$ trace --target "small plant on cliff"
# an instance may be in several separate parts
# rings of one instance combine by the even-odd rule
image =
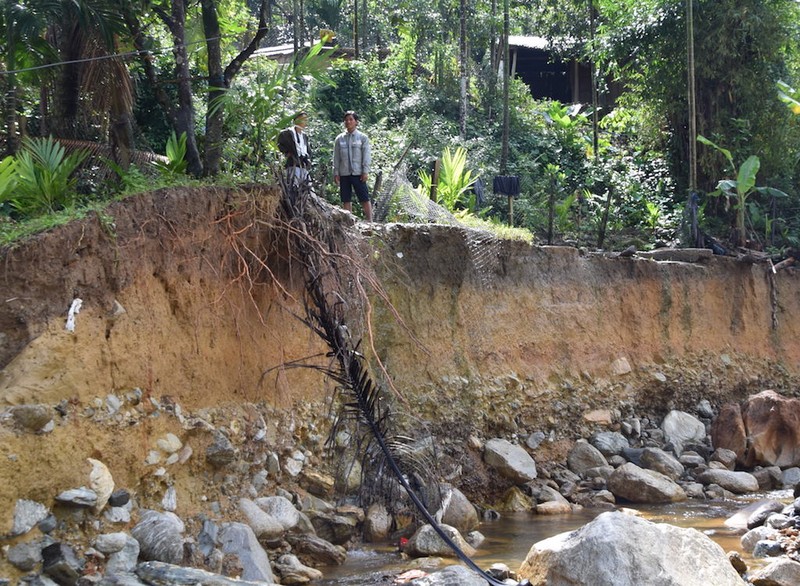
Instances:
[[[76,181],[74,173],[89,154],[86,150],[76,151],[68,155],[63,147],[56,139],[50,138],[27,138],[23,140],[23,148],[17,153],[15,163],[15,175],[17,186],[9,198],[10,205],[21,215],[27,217],[42,213],[50,213],[73,204]]]

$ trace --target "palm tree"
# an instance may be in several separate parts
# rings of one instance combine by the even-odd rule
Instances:
[[[0,22],[5,30],[5,34],[2,40],[5,59],[5,68],[9,73],[5,76],[4,117],[6,122],[7,140],[5,147],[8,154],[16,153],[18,144],[17,116],[18,100],[17,69],[40,65],[54,55],[42,36],[48,18],[57,11],[58,2],[45,0],[34,2],[16,2],[12,0],[0,0]]]

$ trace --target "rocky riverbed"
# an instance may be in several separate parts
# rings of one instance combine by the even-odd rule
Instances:
[[[275,410],[254,403],[236,409],[189,411],[177,403],[146,398],[136,389],[124,395],[107,395],[88,404],[29,404],[7,408],[0,417],[3,446],[58,442],[60,434],[117,437],[98,458],[71,458],[66,464],[75,469],[73,484],[58,486],[52,495],[18,499],[3,521],[2,574],[6,583],[65,584],[305,584],[324,577],[317,568],[344,562],[348,549],[362,542],[401,543],[410,563],[405,578],[412,584],[449,584],[457,574],[464,585],[481,580],[465,569],[413,571],[412,558],[453,558],[453,552],[406,506],[359,506],[359,475],[334,465],[339,455],[327,450],[312,415],[298,411],[287,421]],[[693,413],[673,410],[660,420],[638,417],[620,418],[612,411],[592,414],[599,431],[575,442],[563,461],[543,460],[536,454],[555,440],[541,431],[517,439],[469,437],[461,447],[463,458],[507,490],[496,500],[471,502],[459,488],[458,474],[440,487],[445,497],[440,520],[467,554],[481,547],[480,522],[514,510],[541,515],[568,514],[585,507],[620,511],[629,503],[664,503],[690,499],[713,500],[800,484],[800,467],[760,464],[746,471],[736,466],[748,454],[711,446],[718,410],[707,401],[700,401]],[[680,584],[691,584],[701,570],[721,584],[791,584],[800,569],[798,530],[800,501],[787,505],[776,501],[756,503],[729,521],[742,532],[742,551],[776,561],[751,573],[736,552],[724,552],[699,531],[687,530],[664,534],[665,527],[624,515],[599,518],[555,547],[550,540],[535,545],[521,568],[491,568],[501,578],[553,584],[620,571],[624,555],[633,584],[647,583],[656,566]],[[107,453],[111,462],[133,442],[141,442],[142,476],[135,480],[115,478],[101,458]],[[800,402],[767,391],[737,407],[751,413],[762,403],[781,404],[785,414]],[[656,539],[665,544],[656,564],[649,543]],[[5,452],[9,462],[17,460],[15,453]],[[37,457],[48,458],[44,446]]]

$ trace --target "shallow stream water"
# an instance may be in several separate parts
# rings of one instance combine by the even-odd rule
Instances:
[[[486,538],[473,559],[481,568],[487,568],[494,563],[503,563],[515,571],[521,564],[534,543],[563,532],[576,530],[604,511],[585,509],[576,513],[552,516],[523,513],[506,513],[497,521],[482,523],[478,529]],[[793,500],[791,491],[778,491],[765,494],[745,495],[734,500],[716,501],[692,500],[676,504],[627,507],[638,511],[641,516],[655,522],[665,522],[681,527],[691,527],[703,532],[720,545],[724,551],[739,551],[751,570],[765,564],[764,560],[755,560],[741,551],[740,538],[742,533],[725,527],[725,520],[753,501],[766,498],[780,500],[788,503]],[[392,583],[395,576],[416,566],[409,560],[403,560],[393,545],[365,545],[348,553],[347,561],[341,566],[320,568],[326,577],[315,584],[329,586],[373,586]],[[428,568],[431,572],[441,568]],[[445,565],[454,562],[446,560]]]

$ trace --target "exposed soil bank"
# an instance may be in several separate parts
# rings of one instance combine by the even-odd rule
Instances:
[[[429,422],[453,468],[462,466],[461,487],[473,499],[489,492],[478,454],[466,449],[465,437],[521,436],[534,431],[554,432],[557,441],[546,444],[535,458],[561,457],[571,441],[592,431],[592,410],[662,414],[670,408],[691,408],[704,397],[716,405],[768,387],[795,395],[800,368],[799,273],[789,268],[770,277],[767,266],[712,256],[693,263],[582,254],[570,248],[528,246],[450,227],[354,224],[350,216],[332,208],[328,218],[360,252],[353,258],[376,276],[385,298],[363,281],[371,303],[356,308],[364,321],[352,323],[379,379],[382,364],[391,378],[401,410]],[[110,207],[110,219],[94,217],[51,231],[3,253],[0,306],[0,406],[40,402],[80,412],[110,394],[122,396],[136,387],[162,404],[175,403],[186,413],[204,409],[231,410],[219,420],[246,439],[246,428],[269,411],[270,442],[277,452],[285,437],[316,452],[325,433],[331,384],[316,370],[280,367],[327,351],[297,316],[304,315],[302,274],[274,220],[278,196],[266,187],[244,189],[175,189],[141,195]],[[47,435],[23,434],[0,424],[0,477],[14,480],[0,483],[0,510],[11,511],[16,498],[52,499],[57,492],[85,484],[85,457],[103,459],[119,484],[147,496],[145,456],[155,436],[171,431],[186,439],[199,434],[176,420],[160,418],[130,428],[82,425],[71,417]],[[201,476],[201,463],[175,482],[197,497],[186,505],[200,508],[214,486],[214,475]],[[74,332],[65,330],[68,309],[76,297],[83,301]],[[195,454],[212,440],[202,435]],[[11,521],[3,517],[0,534]]]

